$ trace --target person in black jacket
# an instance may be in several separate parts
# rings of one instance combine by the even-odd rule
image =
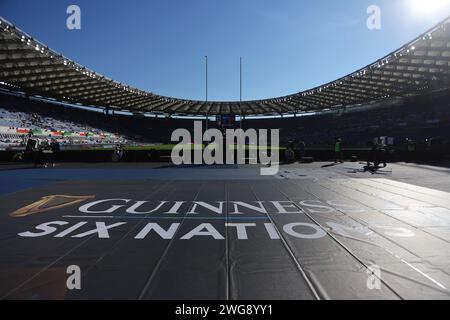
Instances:
[[[50,144],[50,151],[51,151],[49,163],[53,166],[51,167],[55,167],[58,155],[60,151],[60,146],[59,142],[55,139],[52,139],[51,143]]]

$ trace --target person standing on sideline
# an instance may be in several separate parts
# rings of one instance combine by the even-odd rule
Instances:
[[[342,142],[341,138],[337,139],[335,146],[335,163],[338,163],[338,160],[341,163],[343,163]]]
[[[301,160],[305,157],[306,149],[306,145],[304,141],[300,141],[298,146],[299,156],[300,159],[298,160],[303,161]]]
[[[50,144],[50,148],[52,152],[51,154],[50,163],[51,161],[51,166],[54,167],[56,166],[57,157],[60,151],[60,146],[59,142],[55,139],[52,139]]]
[[[406,162],[408,163],[413,161],[415,157],[416,148],[416,144],[415,144],[414,140],[410,139],[407,139],[407,160]]]

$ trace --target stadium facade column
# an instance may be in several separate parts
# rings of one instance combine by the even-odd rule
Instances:
[[[208,56],[205,56],[205,101],[208,102]]]
[[[243,60],[241,56],[240,59],[240,101],[242,104],[242,88],[243,90],[242,85],[242,72],[243,70],[242,66]],[[242,113],[242,108],[240,112]]]
[[[242,91],[243,87],[242,86],[242,75],[243,67],[242,69],[243,59],[241,55],[240,60],[240,109],[240,129],[243,129],[243,120],[242,103],[242,96],[243,98]]]

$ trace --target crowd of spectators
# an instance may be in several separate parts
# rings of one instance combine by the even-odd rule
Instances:
[[[0,147],[4,148],[13,147],[25,147],[28,137],[32,136],[44,141],[56,139],[60,145],[113,145],[126,142],[124,138],[110,132],[80,122],[76,119],[72,119],[67,114],[67,110],[62,110],[58,105],[56,111],[44,110],[38,107],[42,104],[49,108],[45,103],[29,101],[29,104],[16,98],[8,99],[17,103],[11,103],[2,99],[0,102]],[[85,114],[86,118],[90,116]]]
[[[444,149],[449,146],[450,136],[450,92],[419,97],[405,98],[394,105],[379,105],[375,107],[349,108],[339,111],[305,116],[271,119],[243,120],[243,129],[280,129],[281,144],[285,145],[293,141],[304,143],[306,147],[334,146],[336,139],[340,138],[345,147],[369,147],[374,138],[387,137],[397,148],[406,150],[413,142],[415,149],[438,148]],[[176,129],[183,128],[193,131],[193,120],[108,114],[67,107],[51,103],[10,96],[0,95],[0,106],[5,107],[0,110],[0,127],[7,128],[21,127],[40,130],[46,133],[51,131],[66,132],[90,132],[88,138],[77,135],[59,137],[61,143],[116,143],[119,136],[137,143],[171,143],[171,133]],[[0,136],[1,141],[15,141],[20,143],[21,135],[14,132],[3,132]],[[208,128],[217,127],[217,123],[210,120]],[[236,126],[241,126],[237,121]]]
[[[333,146],[337,138],[341,138],[346,147],[369,147],[375,138],[386,137],[399,149],[407,149],[408,144],[414,143],[418,149],[450,146],[450,102],[449,95],[405,99],[399,104],[392,106],[379,106],[361,111],[357,108],[353,110],[349,109],[344,112],[321,114],[293,118],[262,120],[247,120],[243,126],[247,128],[257,128],[280,129],[281,141],[285,144],[291,141],[304,141],[308,147]]]

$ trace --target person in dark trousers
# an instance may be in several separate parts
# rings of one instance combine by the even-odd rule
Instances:
[[[383,168],[386,168],[387,166],[388,148],[385,144],[381,144],[378,149],[378,160],[376,165],[380,168],[380,164],[383,164]]]
[[[55,167],[56,165],[57,158],[59,151],[60,153],[60,146],[59,142],[55,139],[52,139],[51,143],[50,144],[50,149],[52,153],[51,152],[50,163],[52,167]]]
[[[51,163],[53,160],[53,153],[50,144],[48,140],[44,140],[40,146],[42,154],[42,161],[41,165],[45,168],[48,168]]]
[[[372,163],[376,164],[377,162],[377,156],[378,156],[377,152],[378,144],[375,142],[370,142],[371,151],[370,151],[367,163],[366,169],[368,170],[372,168]]]
[[[367,166],[364,168],[366,172],[367,171],[371,172],[373,174],[377,173],[377,171],[381,168],[385,168],[387,167],[387,163],[388,149],[386,145],[373,142],[372,144],[371,151],[369,158],[367,162]],[[380,164],[384,164],[381,167]],[[372,165],[373,162],[373,167]]]
[[[286,147],[285,153],[286,163],[291,164],[295,162],[295,157],[294,144],[291,140],[288,144],[287,149]]]
[[[113,162],[119,162],[123,159],[124,155],[124,150],[122,145],[121,144],[117,144],[114,149],[114,152],[112,158]]]
[[[344,163],[343,159],[342,146],[342,141],[341,139],[337,139],[335,146],[335,163],[341,162],[339,163]]]
[[[44,152],[45,148],[45,142],[43,141],[38,141],[35,150],[35,156],[34,167],[37,168],[40,166],[42,167],[46,167],[46,156]]]
[[[415,156],[416,149],[416,145],[414,141],[410,139],[407,139],[407,162],[411,162],[414,160]]]
[[[301,162],[305,156],[306,150],[306,145],[304,141],[300,141],[298,146],[299,158]]]

